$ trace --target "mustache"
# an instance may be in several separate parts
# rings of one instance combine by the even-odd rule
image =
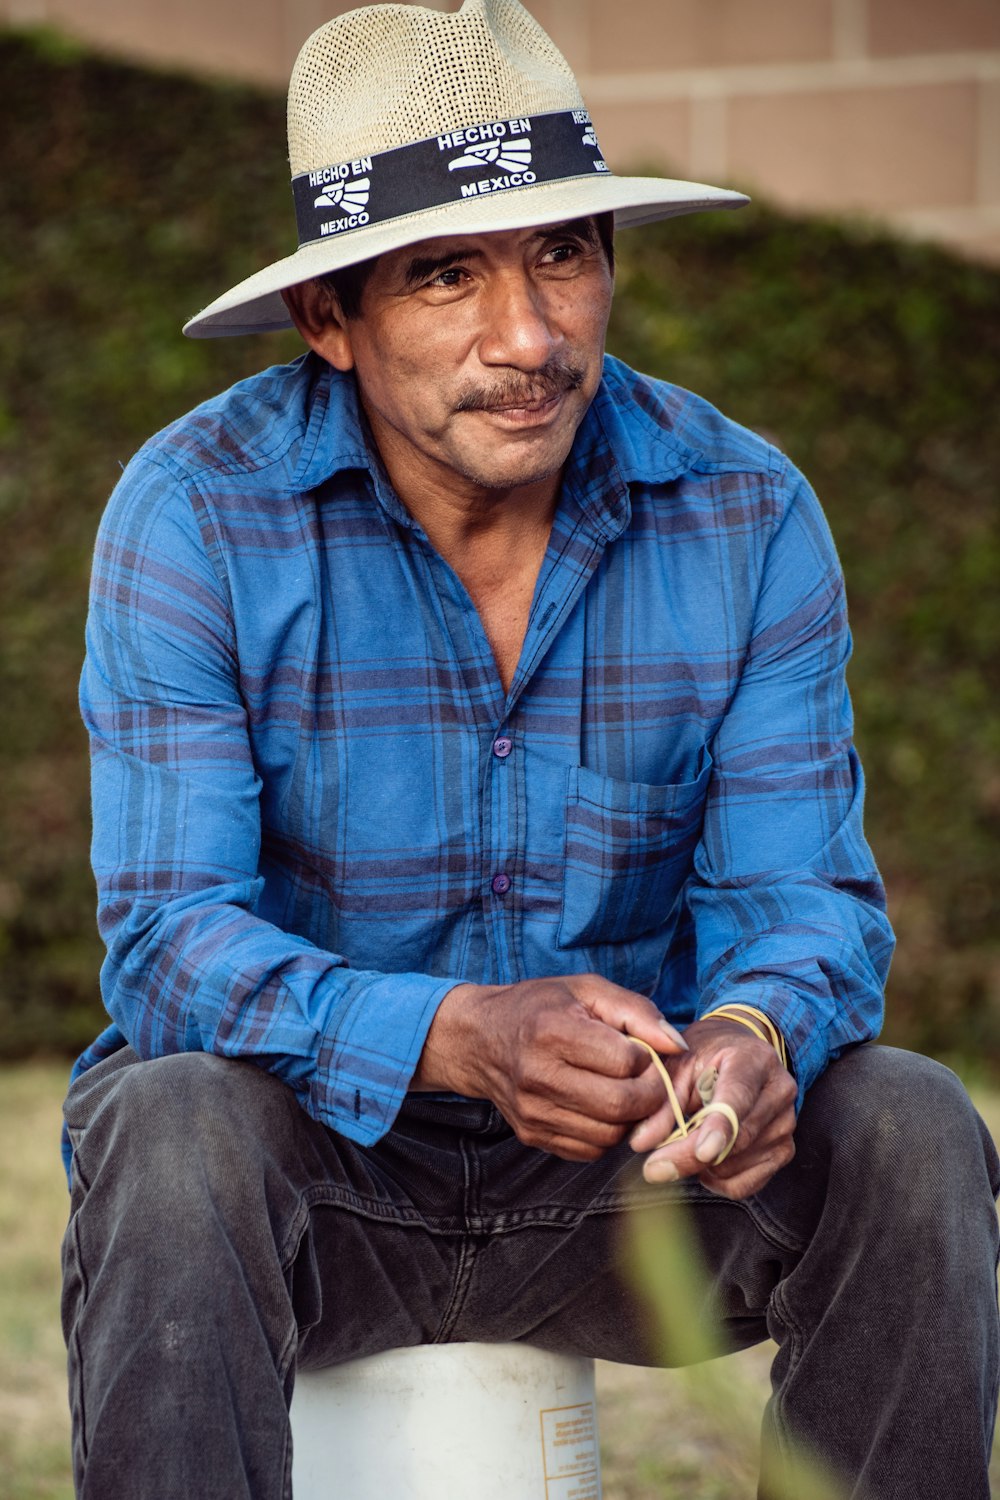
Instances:
[[[486,386],[470,386],[461,393],[454,408],[456,412],[501,410],[507,408],[534,405],[566,392],[577,389],[583,384],[584,372],[582,368],[568,361],[554,359],[528,377],[511,370]]]

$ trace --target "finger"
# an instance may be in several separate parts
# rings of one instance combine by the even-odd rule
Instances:
[[[650,1064],[640,1075],[620,1080],[576,1068],[567,1069],[561,1080],[561,1090],[558,1096],[564,1104],[595,1120],[631,1129],[658,1108],[663,1095],[663,1085]]]
[[[794,1152],[792,1141],[796,1120],[793,1108],[767,1120],[762,1128],[752,1130],[744,1124],[731,1151],[721,1163],[716,1164],[718,1154],[705,1161],[699,1160],[699,1141],[707,1154],[718,1142],[706,1143],[715,1130],[714,1118],[708,1118],[688,1137],[651,1153],[644,1164],[644,1175],[649,1182],[668,1182],[695,1175],[707,1185],[721,1192],[723,1183],[733,1184],[734,1192],[726,1196],[746,1196],[748,1192],[759,1189],[746,1186],[751,1180],[760,1185],[791,1159]]]
[[[629,1136],[631,1148],[638,1153],[646,1153],[654,1151],[672,1134],[679,1124],[670,1100],[664,1093],[661,1083],[657,1102],[659,1106],[654,1113],[642,1120]]]
[[[796,1124],[795,1101],[797,1092],[794,1082],[783,1069],[766,1082],[749,1112],[741,1118],[737,1140],[722,1162],[718,1162],[718,1153],[711,1155],[710,1132],[717,1135],[720,1127],[710,1115],[705,1118],[702,1128],[705,1138],[696,1149],[697,1158],[716,1171],[736,1171],[735,1162],[749,1159],[750,1153],[758,1148],[769,1149],[776,1143],[792,1135]]]
[[[689,1109],[692,1113],[700,1109],[702,1100],[708,1100],[718,1076],[716,1068],[694,1070],[693,1054],[687,1053],[680,1061],[673,1059],[673,1067],[652,1048],[636,1039],[636,1045],[649,1055],[657,1076],[663,1085],[660,1108],[643,1122],[629,1140],[635,1151],[650,1151],[679,1131],[684,1135]],[[701,1096],[693,1107],[684,1103],[690,1097],[690,1079],[694,1075],[696,1092]],[[727,1118],[730,1112],[724,1105],[721,1112]],[[708,1090],[703,1086],[707,1082]]]
[[[740,1123],[741,1142],[744,1147],[756,1138],[773,1117],[793,1105],[796,1093],[794,1082],[772,1051],[723,1048],[713,1059],[714,1085],[706,1095],[700,1085],[707,1070],[701,1069],[695,1079],[698,1091],[705,1099],[709,1109],[700,1128],[699,1159],[708,1162],[714,1160],[710,1150],[712,1139],[720,1137],[716,1154],[723,1149],[733,1131],[727,1110],[721,1118],[713,1117],[714,1107],[723,1103],[733,1110]],[[699,1055],[697,1061],[698,1067],[705,1059]]]
[[[639,1121],[655,1110],[662,1095],[662,1085],[650,1067],[637,1077],[615,1079],[549,1056],[525,1058],[517,1073],[505,1080],[496,1102],[508,1118],[529,1122],[548,1122],[558,1118],[572,1119],[574,1132],[579,1132],[579,1122],[586,1121],[596,1127],[615,1127],[618,1140]]]
[[[796,1120],[793,1103],[794,1091],[790,1097],[776,1079],[764,1087],[747,1113],[737,1118],[739,1123],[734,1137],[732,1119],[710,1107],[697,1128],[694,1143],[695,1159],[705,1167],[719,1172],[739,1170],[733,1163],[747,1161],[758,1148],[768,1149],[793,1132]]]
[[[637,1045],[625,1034],[593,1014],[587,1007],[577,1002],[565,1007],[553,1008],[549,1014],[538,1017],[532,1041],[541,1055],[612,1079],[623,1080],[636,1077],[645,1072],[650,1063],[649,1053]]]
[[[668,1137],[660,1136],[660,1144],[652,1150],[644,1165],[644,1175],[648,1181],[671,1181],[681,1177],[700,1176],[707,1166],[716,1164],[721,1156],[727,1157],[738,1148],[745,1128],[734,1110],[735,1120],[720,1111],[712,1111],[686,1133],[667,1143]],[[637,1131],[629,1138],[632,1143],[643,1138]]]
[[[732,1121],[722,1112],[713,1112],[705,1116],[698,1129],[698,1139],[695,1145],[695,1156],[697,1161],[704,1165],[712,1164],[734,1148],[740,1133],[740,1125],[737,1118],[737,1124],[734,1129]]]
[[[679,1176],[699,1175],[706,1167],[714,1167],[720,1155],[727,1151],[727,1160],[749,1148],[778,1114],[786,1113],[790,1127],[794,1128],[795,1083],[769,1049],[720,1041],[709,1034],[706,1045],[697,1046],[687,1056],[664,1063],[674,1082],[678,1103],[688,1116],[701,1109],[704,1092],[699,1086],[710,1068],[715,1078],[711,1101],[730,1106],[739,1122],[737,1141],[733,1142],[733,1124],[727,1113],[712,1111],[692,1134],[658,1151],[678,1123],[666,1097],[661,1102],[660,1109],[633,1132],[629,1142],[636,1151],[652,1151],[647,1176],[652,1180],[671,1180],[674,1172]]]
[[[795,1154],[795,1145],[792,1137],[786,1136],[782,1140],[771,1145],[765,1150],[757,1150],[749,1154],[748,1159],[740,1158],[739,1170],[725,1171],[729,1164],[728,1160],[720,1168],[707,1170],[700,1175],[702,1183],[718,1195],[733,1199],[742,1199],[760,1191],[775,1174],[792,1160]]]
[[[526,1145],[572,1159],[581,1160],[596,1159],[623,1140],[628,1126],[594,1119],[587,1114],[547,1102],[544,1107],[533,1107],[539,1101],[531,1101],[525,1109],[509,1108],[501,1110],[519,1140]]]
[[[667,1069],[674,1082],[674,1097],[665,1089],[659,1109],[639,1126],[629,1139],[635,1151],[652,1151],[659,1147],[691,1117],[702,1110],[704,1099],[717,1097],[736,1112],[740,1104],[734,1105],[723,1096],[732,1090],[724,1082],[721,1091],[718,1086],[718,1073],[714,1066],[708,1070],[701,1066],[704,1058],[695,1054],[672,1065]],[[711,1119],[711,1132],[706,1128],[710,1121],[706,1116],[702,1131],[695,1149],[704,1151],[701,1160],[712,1161],[728,1147],[735,1128],[727,1111],[719,1109]],[[745,1118],[751,1118],[756,1112],[758,1101],[754,1100],[746,1105]],[[703,1083],[707,1076],[711,1078],[709,1094],[704,1091]],[[745,1097],[749,1101],[753,1096],[748,1092]]]
[[[785,1145],[793,1139],[796,1122],[794,1111],[790,1110],[776,1117],[751,1141],[743,1142],[742,1136],[733,1152],[718,1166],[712,1163],[709,1169],[712,1175],[722,1177],[736,1177],[746,1168],[785,1149]]]
[[[662,1053],[679,1053],[687,1050],[687,1044],[681,1034],[646,997],[617,985],[597,975],[574,976],[570,981],[574,993],[593,1015],[615,1030],[640,1038]]]

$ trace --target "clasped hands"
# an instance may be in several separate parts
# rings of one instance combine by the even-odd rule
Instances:
[[[793,1155],[795,1083],[770,1046],[737,1022],[710,1016],[689,1026],[681,1037],[649,1000],[591,973],[498,986],[458,985],[445,997],[430,1028],[412,1085],[416,1090],[445,1089],[493,1101],[523,1143],[572,1160],[595,1160],[627,1137],[634,1151],[645,1154],[644,1175],[651,1183],[696,1177],[716,1193],[736,1200],[756,1193]],[[648,1048],[655,1050],[668,1070],[681,1108],[689,1116],[703,1107],[697,1084],[711,1068],[717,1072],[708,1112],[692,1133],[663,1145],[678,1122]],[[710,1106],[725,1103],[740,1125],[732,1151],[719,1162],[733,1135],[731,1116]]]

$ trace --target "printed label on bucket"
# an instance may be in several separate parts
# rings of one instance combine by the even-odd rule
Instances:
[[[601,1500],[601,1491],[596,1416],[593,1402],[568,1407],[542,1410],[540,1414],[546,1489],[546,1500]]]

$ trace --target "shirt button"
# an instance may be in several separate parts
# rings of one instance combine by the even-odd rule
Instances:
[[[498,873],[492,878],[491,887],[493,893],[499,896],[505,895],[510,890],[512,883],[511,879],[506,873]]]
[[[492,749],[495,756],[500,759],[504,759],[511,754],[513,746],[512,740],[508,737],[497,737],[493,743]]]

